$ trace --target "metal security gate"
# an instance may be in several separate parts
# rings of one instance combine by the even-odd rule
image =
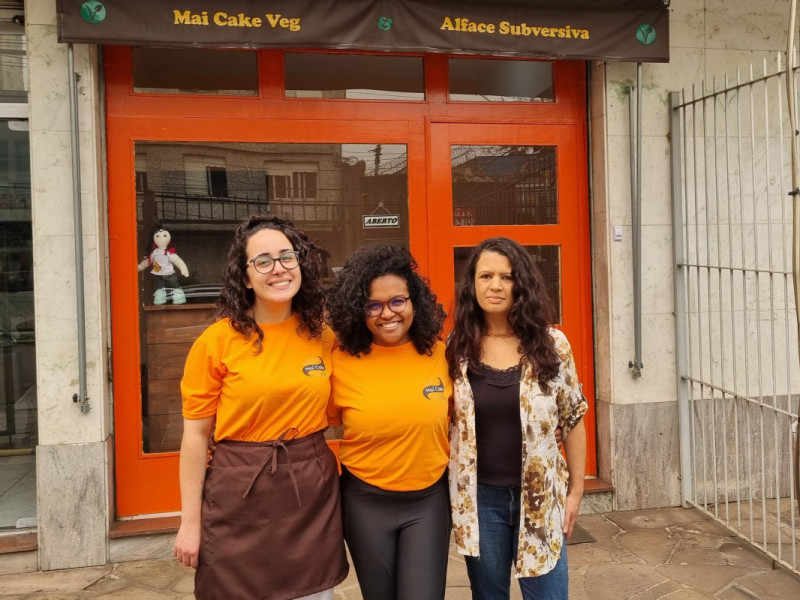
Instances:
[[[791,132],[786,101],[786,73],[778,59],[773,67],[764,62],[759,73],[739,74],[671,96],[671,121],[677,350],[683,492],[686,504],[699,508],[791,570],[800,573],[800,524],[795,487],[795,469],[800,379],[795,301],[792,286]]]

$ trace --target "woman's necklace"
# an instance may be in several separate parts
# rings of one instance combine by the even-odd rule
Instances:
[[[485,331],[484,334],[489,337],[499,338],[504,339],[502,338],[507,338],[516,337],[516,334],[514,332],[508,333],[500,333],[488,331]]]

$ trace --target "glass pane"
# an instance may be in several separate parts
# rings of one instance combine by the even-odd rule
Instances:
[[[134,47],[132,51],[134,93],[200,94],[254,96],[258,94],[258,80],[257,53],[253,51],[231,51],[200,49],[170,49]]]
[[[330,285],[345,256],[364,242],[391,243],[408,247],[408,208],[407,161],[405,145],[371,144],[291,144],[221,143],[205,144],[138,142],[135,147],[139,256],[143,437],[145,452],[178,451],[182,432],[181,402],[179,384],[186,355],[195,338],[214,318],[214,304],[221,286],[221,272],[236,224],[253,214],[270,213],[291,219],[322,247],[324,285]],[[169,231],[175,253],[182,261],[164,261],[162,253],[154,252],[154,233],[160,228]],[[180,265],[184,263],[189,277],[181,275]],[[178,269],[171,276],[168,262]],[[168,268],[156,269],[156,263]]]
[[[0,395],[2,406],[0,413],[0,529],[34,527],[36,522],[35,449],[38,443],[34,308],[29,145],[27,121],[0,120]]]
[[[555,324],[561,323],[562,311],[561,307],[560,246],[541,246],[532,245],[524,247],[533,258],[535,263],[538,267],[543,278],[545,286],[552,302],[555,312]],[[469,258],[474,247],[456,247],[454,251],[455,282],[457,286]]]
[[[26,47],[26,39],[24,35],[0,34],[0,89],[3,102],[26,102],[28,89]]]
[[[453,217],[455,226],[469,226],[515,224],[554,224],[558,222],[558,205],[555,146],[451,146]]]
[[[286,97],[305,97],[351,99],[412,100],[424,100],[424,73],[422,57],[360,55],[345,54],[286,53],[284,57]]]
[[[449,99],[457,101],[528,102],[554,102],[552,62],[487,59],[459,58],[449,58]]]

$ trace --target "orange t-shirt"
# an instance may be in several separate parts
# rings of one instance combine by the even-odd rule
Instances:
[[[343,438],[340,443],[339,458],[352,474],[370,484],[390,491],[410,491],[423,489],[435,483],[442,475],[449,461],[448,424],[448,409],[452,388],[442,343],[437,343],[432,356],[418,353],[411,342],[397,347],[372,346],[371,354],[355,357],[337,348],[332,355],[332,394],[328,411],[329,423],[343,425]]]
[[[289,428],[297,428],[297,438],[327,428],[326,409],[330,394],[330,376],[331,354],[334,338],[333,333],[326,328],[321,338],[309,339],[297,333],[299,318],[294,314],[289,320],[273,324],[259,323],[264,333],[262,352],[255,354],[254,336],[247,338],[232,328],[228,319],[223,319],[208,327],[196,340],[187,357],[181,387],[183,402],[183,416],[188,419],[198,419],[216,415],[215,440],[265,441],[276,439]]]

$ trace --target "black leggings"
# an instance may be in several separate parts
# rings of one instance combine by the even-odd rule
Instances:
[[[445,594],[450,532],[449,498],[446,473],[432,486],[419,491],[401,492],[383,490],[358,479],[344,468],[341,483],[344,532],[364,600],[442,600]]]

